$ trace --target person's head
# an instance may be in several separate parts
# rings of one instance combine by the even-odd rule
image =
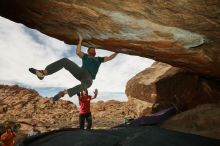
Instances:
[[[88,55],[95,57],[96,56],[96,52],[94,47],[89,47],[87,51]]]
[[[86,89],[82,91],[81,94],[83,96],[88,95],[88,90]]]

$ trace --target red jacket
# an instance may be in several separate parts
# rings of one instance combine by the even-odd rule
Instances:
[[[80,114],[84,114],[92,112],[90,110],[90,102],[92,98],[91,96],[87,95],[83,95],[79,97],[80,110]]]
[[[6,132],[8,131],[4,132],[1,136],[1,140],[3,144],[2,146],[14,146],[14,141],[15,133],[13,132]]]

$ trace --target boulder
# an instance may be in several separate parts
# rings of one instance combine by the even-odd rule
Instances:
[[[191,133],[193,134],[200,135],[212,138],[215,138],[220,140],[220,125],[219,127],[220,119],[220,101],[219,103],[211,104],[206,104],[200,105],[193,109],[180,113],[166,121],[161,125],[161,127],[172,130],[179,131],[187,133]]]
[[[0,0],[0,16],[4,17],[27,26],[38,30],[45,34],[63,41],[69,44],[78,44],[78,33],[84,37],[83,46],[91,46],[112,51],[141,56],[170,64],[174,66],[183,68],[189,71],[216,78],[220,78],[220,60],[219,56],[220,52],[219,48],[220,42],[220,1],[216,0],[172,0],[168,1],[164,0],[137,0],[139,1],[129,0],[124,1],[114,0],[108,1],[92,0],[75,1],[73,0],[52,0],[48,1],[42,0]]]
[[[214,80],[202,76],[198,76],[197,74],[190,73],[178,68],[169,65],[164,63],[156,62],[150,67],[139,73],[127,82],[126,93],[129,98],[128,102],[133,99],[137,99],[146,102],[151,103],[152,112],[156,112],[161,109],[163,109],[173,105],[177,107],[181,111],[187,110],[195,107],[200,104],[210,103],[214,103],[220,100],[220,83],[218,80]],[[135,105],[138,106],[138,103]]]

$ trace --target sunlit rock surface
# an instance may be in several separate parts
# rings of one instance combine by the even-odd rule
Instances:
[[[128,81],[126,88],[126,93],[128,97],[128,101],[137,99],[143,101],[143,103],[148,103],[149,106],[141,109],[150,112],[155,112],[173,105],[177,107],[181,111],[187,110],[195,107],[200,104],[213,103],[220,101],[220,81],[213,80],[191,73],[185,71],[175,67],[163,63],[155,62],[151,67],[146,69],[138,74]],[[139,105],[134,104],[134,107]]]
[[[220,119],[220,102],[213,104],[208,104],[200,105],[195,108],[179,114],[169,119],[162,124],[161,127],[177,131],[179,131],[187,133],[191,133],[208,137],[215,138],[220,140],[220,125],[219,127]]]
[[[169,0],[128,0],[124,1],[116,0],[92,0],[84,0],[82,1],[70,0],[0,0],[0,15],[16,22],[22,23],[31,28],[36,29],[48,35],[59,39],[71,44],[77,44],[78,38],[77,33],[83,36],[84,40],[83,45],[88,46],[92,46],[104,49],[128,54],[142,56],[166,63],[208,76],[220,78],[220,50],[220,1],[216,0]]]
[[[35,90],[20,87],[16,85],[12,86],[4,85],[0,85],[0,124],[6,121],[13,121],[21,124],[21,128],[19,130],[19,134],[28,134],[32,129],[35,124],[36,128],[42,132],[44,132],[62,128],[65,127],[71,127],[75,128],[79,127],[79,110],[77,106],[69,101],[63,100],[61,99],[55,102],[50,98],[40,96]],[[96,103],[92,103],[91,108],[93,119],[93,124],[92,129],[104,129],[112,127],[119,124],[123,122],[125,116],[126,110],[124,109],[125,105],[125,102],[121,102],[112,100],[106,102],[100,101]]]

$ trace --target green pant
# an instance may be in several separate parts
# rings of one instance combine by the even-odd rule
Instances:
[[[92,84],[93,80],[90,74],[87,70],[83,69],[76,64],[70,60],[66,58],[63,58],[47,66],[46,68],[48,75],[50,75],[64,68],[70,72],[75,78],[81,82],[81,84],[67,90],[68,94],[70,97],[74,95],[79,92],[83,91],[85,89],[89,88]]]

